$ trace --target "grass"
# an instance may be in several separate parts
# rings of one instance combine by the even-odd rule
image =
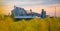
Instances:
[[[53,18],[48,17],[46,18],[34,18],[30,20],[27,20],[23,19],[16,22],[13,21],[15,21],[12,17],[8,16],[3,17],[5,16],[0,16],[0,31],[60,31],[60,18],[53,17]]]

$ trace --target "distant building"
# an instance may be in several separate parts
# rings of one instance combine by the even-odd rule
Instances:
[[[43,8],[42,10],[41,14],[41,18],[45,18],[46,16],[46,10],[45,12]]]
[[[11,12],[11,15],[13,15],[15,19],[16,18],[33,18],[37,17],[44,18],[46,17],[46,10],[45,12],[43,8],[41,13],[42,14],[40,14],[33,12],[32,13],[32,9],[30,9],[30,13],[26,13],[28,12],[23,8],[18,7],[14,6],[14,8]]]
[[[12,15],[17,16],[25,16],[27,13],[24,8],[20,8],[15,6],[14,9],[13,11],[12,9]]]

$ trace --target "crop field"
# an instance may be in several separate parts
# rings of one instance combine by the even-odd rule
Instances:
[[[23,19],[15,22],[14,18],[13,18],[9,16],[3,17],[5,16],[0,16],[0,31],[60,31],[60,18],[53,17],[53,18],[48,17],[46,18],[35,18],[28,20]]]

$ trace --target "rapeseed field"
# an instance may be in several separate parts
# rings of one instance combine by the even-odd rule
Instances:
[[[0,31],[60,31],[60,18],[55,17],[51,18],[50,17],[44,18],[35,18],[28,20],[23,19],[15,22],[14,18],[10,17],[12,16],[7,16],[3,17],[5,16],[0,16]]]

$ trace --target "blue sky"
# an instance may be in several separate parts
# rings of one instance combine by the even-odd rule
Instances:
[[[35,5],[43,5],[54,4],[60,4],[60,0],[4,0],[0,1],[1,2],[2,2],[6,4],[11,4],[12,3],[16,5],[22,5],[24,6],[28,5],[26,6]]]

